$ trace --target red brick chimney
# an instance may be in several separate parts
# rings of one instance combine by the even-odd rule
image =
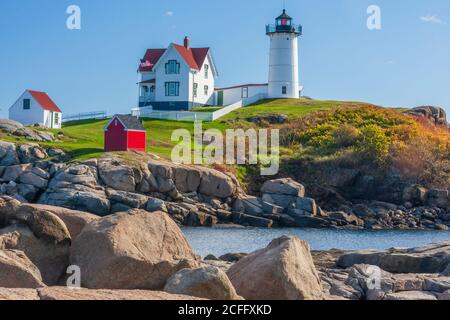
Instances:
[[[187,35],[184,39],[184,47],[188,49],[189,49],[190,43],[189,37]]]

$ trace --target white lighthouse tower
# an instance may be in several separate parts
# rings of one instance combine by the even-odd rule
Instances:
[[[302,25],[293,25],[293,20],[284,9],[282,15],[276,18],[275,25],[266,25],[266,33],[270,38],[270,58],[269,65],[268,98],[299,98],[302,88],[299,82],[298,51],[298,39],[302,34]]]

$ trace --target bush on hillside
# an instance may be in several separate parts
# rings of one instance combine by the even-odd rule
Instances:
[[[329,111],[315,112],[290,122],[281,129],[281,145],[285,148],[299,151],[294,155],[299,159],[315,159],[319,161],[334,159],[337,168],[342,162],[338,159],[351,155],[357,163],[354,168],[372,168],[386,172],[393,169],[406,179],[430,186],[448,186],[450,179],[450,134],[447,128],[441,128],[426,123],[420,119],[405,115],[395,109],[388,109],[372,106],[333,109]]]

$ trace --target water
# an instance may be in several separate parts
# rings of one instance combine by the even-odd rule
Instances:
[[[296,228],[282,229],[263,229],[253,228],[249,229],[209,228],[183,228],[183,231],[190,244],[197,253],[204,257],[209,254],[213,254],[217,256],[232,252],[239,252],[248,253],[265,247],[274,239],[284,235],[292,235],[308,242],[311,246],[313,250],[323,250],[336,249],[349,250],[372,249],[382,250],[394,247],[403,247],[407,248],[425,245],[435,242],[450,241],[450,231],[407,231],[393,230],[379,231],[357,230],[310,229],[300,229]]]

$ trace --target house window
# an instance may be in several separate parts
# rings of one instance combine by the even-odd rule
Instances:
[[[142,89],[142,96],[147,96],[149,90],[147,86],[143,86]]]
[[[155,87],[153,84],[150,88],[150,92],[153,93],[155,92]]]
[[[165,66],[166,74],[179,74],[180,72],[180,63],[179,63],[175,60],[169,60],[166,64]]]
[[[55,113],[55,116],[54,121],[55,125],[58,125],[59,123],[59,113]]]
[[[205,77],[205,79],[208,79],[209,75],[209,65],[206,64],[204,67]]]
[[[204,94],[207,95],[208,95],[209,91],[209,87],[210,86],[206,85],[204,87]]]
[[[165,95],[168,96],[179,96],[179,89],[180,83],[178,82],[166,82],[165,85]]]
[[[241,97],[244,98],[248,98],[248,87],[243,87],[242,89],[242,93]]]
[[[282,94],[285,95],[287,94],[287,86],[282,86]]]
[[[29,110],[31,105],[31,100],[29,99],[24,99],[23,102],[23,109],[25,110]]]
[[[198,83],[194,83],[193,86],[193,97],[196,98],[198,94]]]

